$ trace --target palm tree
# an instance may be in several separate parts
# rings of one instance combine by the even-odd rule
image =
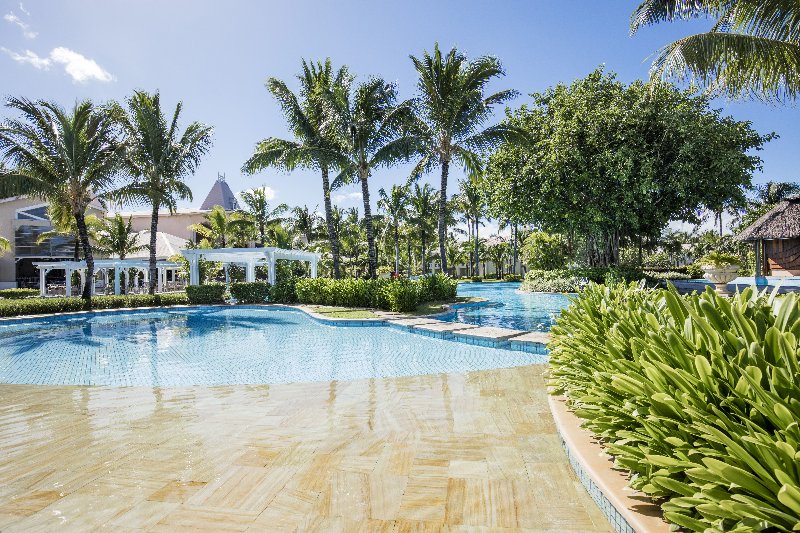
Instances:
[[[767,205],[773,205],[779,203],[787,198],[800,193],[800,184],[792,182],[781,182],[769,181],[761,185],[756,185],[756,196],[759,203]]]
[[[138,252],[147,248],[146,246],[139,245],[137,233],[132,230],[132,217],[129,217],[127,221],[118,213],[112,218],[107,218],[99,222],[99,227],[95,234],[95,248],[101,253],[111,256],[116,256],[120,259],[125,259],[127,255]]]
[[[426,251],[428,242],[428,238],[433,232],[434,222],[436,214],[437,196],[437,192],[426,182],[422,188],[415,182],[413,192],[409,199],[410,214],[409,218],[419,235],[421,246],[422,275],[427,274],[426,255]]]
[[[334,188],[344,184],[359,182],[361,187],[368,252],[368,276],[374,279],[377,271],[377,254],[370,202],[369,179],[373,170],[383,166],[391,166],[402,160],[407,160],[418,151],[418,138],[410,133],[407,128],[412,118],[410,102],[397,103],[396,87],[379,78],[374,77],[352,89],[349,83],[344,84],[337,90],[330,93],[325,100],[325,112],[340,149],[338,156],[340,172],[332,184]]]
[[[505,141],[524,137],[523,133],[516,128],[503,123],[483,128],[492,116],[492,107],[505,102],[517,95],[517,91],[507,90],[485,95],[486,86],[493,79],[505,74],[500,62],[496,57],[484,56],[468,62],[466,56],[454,48],[444,56],[436,42],[432,56],[426,50],[421,58],[410,56],[419,77],[417,106],[421,119],[420,124],[424,146],[421,159],[413,171],[413,175],[431,171],[437,166],[441,166],[441,173],[438,224],[439,245],[443,271],[447,272],[446,252],[445,248],[446,236],[447,186],[450,164],[457,161],[471,172],[481,169],[480,153]]]
[[[222,248],[228,247],[235,239],[237,235],[237,231],[252,226],[251,222],[243,217],[240,213],[236,213],[228,214],[223,207],[217,205],[213,207],[211,211],[205,215],[206,223],[191,224],[189,228],[194,231],[202,237],[201,247]]]
[[[266,186],[242,192],[241,197],[247,208],[243,213],[251,222],[257,230],[259,239],[259,246],[264,248],[267,236],[266,231],[268,226],[274,222],[282,221],[282,215],[288,211],[288,205],[284,204],[280,204],[274,208],[270,206],[266,191]]]
[[[73,251],[73,261],[80,261],[80,238],[77,224],[69,206],[54,202],[48,205],[47,212],[51,225],[51,229],[40,234],[36,240],[37,245],[55,238],[62,238],[71,240],[74,244]],[[96,232],[100,225],[100,220],[95,214],[85,214],[85,221],[90,243],[96,240]]]
[[[740,0],[728,2],[705,0],[644,0],[632,15],[630,33],[635,33],[642,27],[664,21],[685,20],[708,16],[716,21],[710,31],[689,36],[667,45],[658,52],[651,68],[651,77],[683,81],[688,78],[694,83],[705,87],[712,93],[738,97],[750,95],[769,100],[795,99],[800,89],[800,26],[796,23],[800,15],[800,5],[795,1]]]
[[[477,174],[472,174],[465,180],[460,183],[461,192],[460,195],[460,207],[472,228],[472,236],[474,244],[474,254],[475,266],[474,275],[479,275],[480,270],[479,249],[480,251],[479,226],[482,224],[481,219],[484,217],[486,208],[486,201],[480,185],[480,176]]]
[[[301,206],[297,206],[292,209],[292,218],[291,225],[293,230],[301,235],[305,240],[305,244],[310,245],[316,239],[319,220],[316,210],[309,210],[308,205]]]
[[[334,72],[329,58],[324,63],[302,62],[303,71],[298,77],[301,86],[299,96],[293,93],[284,82],[276,78],[270,78],[265,86],[278,102],[295,139],[288,140],[271,137],[259,142],[254,153],[243,166],[243,173],[252,174],[270,167],[275,167],[290,171],[299,167],[319,169],[321,173],[326,222],[333,260],[333,271],[335,279],[340,277],[339,237],[335,230],[330,194],[331,190],[329,173],[332,168],[336,168],[338,150],[333,139],[324,129],[323,97],[332,92],[338,92],[342,86],[350,83],[351,77],[346,66]]]
[[[94,277],[94,260],[86,218],[87,207],[94,198],[110,189],[119,168],[120,145],[114,120],[107,109],[95,106],[89,101],[78,102],[69,112],[53,102],[39,101],[35,102],[20,98],[11,98],[6,105],[21,113],[22,120],[7,120],[0,128],[0,153],[14,166],[14,172],[5,172],[0,192],[6,195],[26,194],[43,199],[52,204],[67,206],[75,220],[86,263],[87,274],[82,296],[88,303],[91,299],[91,288]]]
[[[395,261],[395,273],[398,274],[400,270],[400,226],[408,215],[409,191],[407,186],[393,185],[389,194],[383,187],[379,191],[379,197],[378,206],[386,214],[393,229]]]
[[[194,173],[202,157],[211,146],[212,128],[197,122],[190,123],[181,134],[179,125],[182,103],[178,102],[169,122],[162,109],[159,91],[152,94],[136,90],[127,101],[127,114],[121,108],[116,112],[127,135],[125,157],[125,166],[134,179],[133,183],[115,192],[117,200],[148,202],[151,208],[151,217],[149,251],[149,293],[154,295],[157,282],[156,243],[160,209],[165,206],[172,214],[177,209],[177,200],[192,200],[191,189],[183,180]]]

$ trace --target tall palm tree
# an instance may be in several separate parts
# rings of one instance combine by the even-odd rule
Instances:
[[[486,201],[481,187],[479,174],[472,174],[465,180],[461,181],[460,186],[460,209],[465,215],[469,223],[472,227],[472,232],[475,267],[473,275],[479,275],[480,256],[479,255],[480,250],[479,227],[486,211]]]
[[[389,193],[382,187],[379,191],[379,197],[378,206],[386,214],[393,229],[395,261],[395,274],[399,273],[400,269],[400,226],[406,218],[408,214],[409,189],[405,186],[393,185]]]
[[[369,179],[374,169],[393,165],[400,161],[407,160],[419,150],[419,139],[408,130],[412,117],[412,110],[409,102],[397,103],[396,87],[375,76],[354,88],[348,83],[331,92],[325,100],[325,113],[340,150],[338,154],[340,172],[332,184],[334,188],[344,184],[359,182],[361,187],[368,252],[368,275],[372,278],[377,276],[377,254],[370,202]]]
[[[191,188],[183,181],[188,176],[193,175],[203,156],[210,148],[213,128],[197,122],[192,122],[181,133],[179,123],[182,107],[181,101],[177,104],[169,121],[162,108],[158,91],[152,94],[137,90],[127,101],[127,112],[117,109],[119,120],[127,135],[124,161],[127,171],[135,178],[132,183],[115,192],[115,198],[124,201],[148,202],[151,208],[151,217],[149,251],[149,293],[154,295],[157,282],[156,243],[160,209],[166,207],[172,214],[177,209],[177,200],[192,200]]]
[[[247,209],[243,211],[245,217],[249,219],[257,230],[259,241],[259,246],[264,248],[267,237],[266,232],[268,226],[274,222],[283,220],[282,216],[289,210],[288,205],[284,204],[280,204],[274,208],[270,206],[265,186],[241,192],[241,197]]]
[[[125,259],[127,255],[138,252],[147,248],[146,246],[140,245],[138,243],[137,233],[133,231],[132,224],[132,216],[126,221],[118,212],[114,217],[105,219],[99,222],[99,226],[95,234],[95,248],[101,253],[111,256],[116,256],[120,259]]]
[[[223,207],[217,205],[213,207],[211,211],[205,215],[206,222],[193,224],[188,227],[204,238],[200,245],[203,247],[213,247],[226,248],[236,239],[237,231],[243,228],[247,228],[252,226],[251,222],[245,218],[239,213],[228,214]]]
[[[9,119],[0,128],[0,154],[13,165],[14,171],[4,173],[0,192],[7,195],[27,194],[57,204],[68,207],[75,222],[86,262],[87,274],[82,296],[88,303],[91,299],[91,288],[94,277],[94,260],[86,218],[86,210],[92,200],[112,187],[119,168],[120,150],[115,122],[106,108],[97,107],[89,101],[77,102],[69,112],[53,102],[39,101],[35,102],[20,98],[10,98],[7,107],[22,113],[22,120]]]
[[[326,222],[333,260],[333,273],[335,278],[340,278],[339,236],[335,231],[331,198],[330,170],[337,168],[337,155],[336,142],[324,129],[323,97],[332,92],[338,92],[343,85],[349,84],[352,78],[346,66],[334,71],[329,58],[324,63],[302,62],[302,72],[298,77],[300,84],[299,96],[292,92],[284,82],[276,78],[269,78],[266,85],[268,90],[278,102],[295,139],[289,140],[272,137],[263,140],[257,145],[254,153],[245,163],[242,170],[249,175],[274,166],[289,171],[299,168],[318,169],[321,174]]]
[[[316,239],[319,220],[316,210],[310,210],[307,205],[301,206],[297,206],[292,209],[292,215],[291,226],[293,230],[301,235],[305,240],[308,246]]]
[[[51,239],[61,238],[68,239],[74,243],[73,250],[73,261],[80,261],[81,255],[80,237],[78,227],[70,207],[56,202],[51,202],[47,208],[47,215],[50,221],[51,229],[40,234],[35,241],[37,245],[41,244]],[[96,232],[100,225],[100,220],[95,214],[85,214],[85,221],[90,242],[93,243],[96,237]]]
[[[431,171],[437,166],[441,167],[438,221],[439,246],[443,272],[447,272],[446,252],[445,248],[446,238],[447,187],[450,165],[455,161],[471,171],[481,169],[480,154],[504,141],[525,138],[521,130],[503,123],[494,126],[484,127],[493,115],[492,107],[503,103],[516,96],[517,91],[507,90],[486,95],[486,86],[492,79],[505,75],[500,60],[486,55],[469,62],[466,56],[454,48],[444,56],[436,42],[432,55],[425,50],[421,58],[410,56],[419,77],[417,85],[419,94],[415,103],[421,119],[420,127],[424,145],[421,158],[413,171],[415,175]]]
[[[635,33],[642,27],[664,21],[684,20],[705,17],[715,20],[711,30],[680,39],[659,50],[652,65],[651,77],[683,81],[688,78],[695,84],[703,86],[713,94],[723,94],[734,97],[753,96],[769,100],[795,99],[800,91],[800,11],[800,4],[793,0],[743,0],[731,1],[709,0],[643,0],[631,17],[631,33]]]
[[[422,188],[415,182],[412,194],[409,199],[410,221],[415,228],[420,239],[421,249],[422,274],[427,274],[426,255],[428,239],[432,234],[434,226],[438,196],[436,191],[426,182]]]

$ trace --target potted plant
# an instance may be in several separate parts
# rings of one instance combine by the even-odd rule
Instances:
[[[698,262],[704,272],[703,277],[714,284],[719,294],[729,294],[727,284],[737,278],[741,263],[740,259],[733,255],[717,251],[713,251],[702,257]]]

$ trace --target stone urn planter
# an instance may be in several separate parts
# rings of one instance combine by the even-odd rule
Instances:
[[[706,265],[701,267],[704,273],[703,277],[715,285],[717,293],[724,295],[730,295],[726,285],[738,277],[739,265],[733,265],[716,266],[712,265]]]

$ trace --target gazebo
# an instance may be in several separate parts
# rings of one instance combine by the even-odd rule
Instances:
[[[737,238],[742,241],[754,243],[756,261],[755,276],[769,275],[776,276],[800,276],[800,196],[793,196],[781,202],[739,234]]]
[[[309,263],[312,278],[317,278],[317,266],[322,254],[298,250],[293,250],[271,247],[262,248],[247,248],[185,249],[180,252],[189,261],[189,285],[200,285],[199,260],[203,260],[222,263],[226,265],[237,264],[245,267],[246,275],[246,281],[251,282],[255,281],[255,266],[266,266],[268,270],[268,280],[270,284],[275,284],[275,266],[277,260],[305,261]]]
[[[114,295],[121,295],[121,279],[123,275],[127,283],[132,269],[136,275],[142,272],[145,285],[149,280],[149,261],[141,259],[98,259],[94,261],[95,275],[102,275],[108,280],[109,271],[114,270]],[[47,274],[54,270],[63,270],[65,274],[65,296],[72,296],[72,274],[78,271],[80,278],[80,288],[85,284],[86,268],[86,261],[57,261],[55,262],[42,262],[34,263],[35,267],[39,269],[40,283],[40,292],[41,296],[47,296],[48,290],[46,279]],[[165,292],[170,273],[174,283],[177,278],[177,271],[182,267],[179,263],[164,261],[157,261],[157,292]],[[92,294],[95,294],[95,283],[92,283]]]

